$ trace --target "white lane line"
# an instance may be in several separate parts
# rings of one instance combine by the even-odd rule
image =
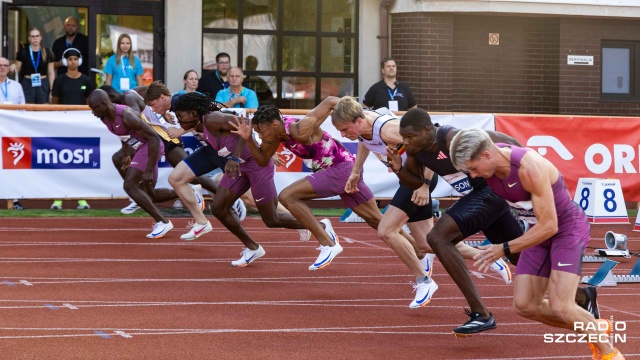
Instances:
[[[26,280],[20,280],[19,282],[26,286],[32,286],[33,284]]]
[[[64,303],[63,306],[64,307],[66,307],[73,310],[77,310],[79,308],[68,303]]]
[[[132,335],[129,334],[123,331],[117,330],[119,331],[115,331],[115,335],[116,334],[122,337],[127,338],[132,338]]]

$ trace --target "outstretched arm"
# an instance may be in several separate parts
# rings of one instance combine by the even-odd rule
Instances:
[[[289,130],[291,136],[297,141],[303,144],[311,144],[320,140],[322,136],[321,124],[325,121],[330,114],[340,98],[331,96],[329,96],[313,109],[302,119],[290,125]]]
[[[229,125],[236,130],[231,130],[231,132],[239,135],[247,144],[253,158],[261,167],[267,166],[271,158],[276,152],[279,146],[279,142],[275,141],[268,143],[263,142],[262,144],[258,145],[252,135],[252,124],[251,119],[245,119],[243,115],[239,118],[234,116],[234,121],[229,121]]]
[[[142,119],[140,113],[130,108],[125,108],[123,112],[123,122],[125,127],[130,130],[136,131],[148,145],[148,161],[146,170],[143,176],[143,180],[148,182],[153,180],[153,170],[158,160],[159,148],[159,138],[153,128]]]
[[[422,171],[422,167],[411,153],[407,152],[407,158],[403,166],[401,157],[398,153],[397,149],[387,146],[387,154],[391,169],[396,174],[403,185],[413,190],[419,189],[424,183]]]

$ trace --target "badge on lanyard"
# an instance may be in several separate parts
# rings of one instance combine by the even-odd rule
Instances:
[[[391,111],[398,111],[398,101],[395,100],[395,96],[396,96],[398,90],[396,86],[392,95],[391,91],[387,87],[387,91],[391,99],[388,103],[388,109]]]
[[[39,87],[42,85],[41,82],[41,75],[38,73],[33,73],[35,74],[31,74],[31,83],[32,87]],[[29,48],[31,59],[34,69],[35,72],[37,72],[40,61],[40,54],[38,51],[37,60],[35,59],[34,58],[33,52],[31,46]]]

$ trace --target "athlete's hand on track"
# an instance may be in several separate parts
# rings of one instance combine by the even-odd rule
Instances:
[[[251,119],[248,119],[248,124],[245,119],[242,115],[239,118],[235,116],[235,122],[229,121],[228,123],[237,130],[231,130],[232,133],[237,134],[246,141],[250,139],[252,135],[252,124]]]
[[[239,176],[240,176],[240,172],[239,163],[233,160],[229,160],[226,162],[225,169],[225,173],[229,178],[234,179]]]
[[[423,184],[420,188],[414,191],[411,198],[411,201],[415,204],[419,206],[425,206],[429,201],[429,187],[427,184]]]
[[[499,259],[504,256],[504,252],[503,247],[501,244],[496,245],[494,244],[489,245],[479,246],[480,253],[474,256],[473,259],[477,261],[474,262],[474,266],[478,267],[478,270],[482,272],[487,272],[492,264]]]

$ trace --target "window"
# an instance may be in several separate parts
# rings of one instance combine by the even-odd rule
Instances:
[[[216,71],[215,56],[222,51],[231,54],[231,65],[242,67],[246,77],[255,80],[245,82],[245,86],[260,84],[262,94],[269,94],[272,98],[264,100],[259,96],[260,105],[274,104],[281,108],[312,108],[329,95],[337,96],[352,95],[357,92],[358,21],[357,16],[358,2],[353,0],[203,0],[203,72]]]
[[[614,41],[603,41],[602,46],[601,94],[601,99],[623,101],[640,101],[640,79],[635,78],[640,72],[640,63],[636,63],[636,59],[640,59],[640,42]]]

